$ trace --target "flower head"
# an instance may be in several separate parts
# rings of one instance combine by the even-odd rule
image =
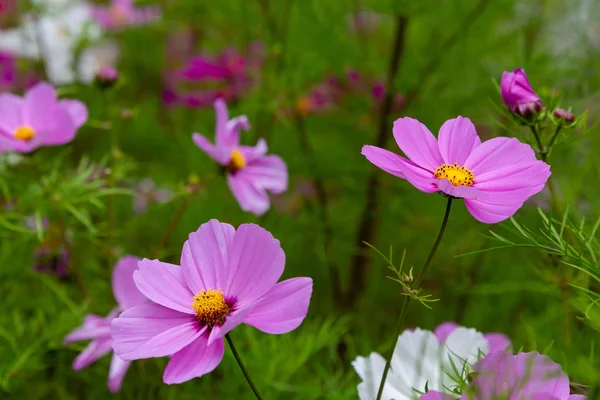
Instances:
[[[216,118],[216,136],[214,145],[203,136],[197,133],[192,136],[196,145],[226,170],[228,184],[234,196],[244,211],[248,211],[258,215],[264,214],[270,207],[270,202],[267,192],[278,194],[282,193],[287,189],[288,177],[286,164],[279,156],[267,155],[267,145],[263,138],[259,140],[255,147],[240,145],[240,130],[248,130],[250,126],[246,116],[239,116],[229,120],[227,108],[225,101],[220,99],[215,102]]]
[[[419,329],[407,330],[402,333],[394,350],[391,367],[385,382],[382,399],[411,400],[419,393],[424,392],[426,387],[431,390],[446,393],[466,380],[466,376],[472,365],[487,354],[493,345],[484,335],[474,329],[461,327],[454,324],[441,324],[434,332]],[[371,353],[369,357],[357,357],[352,364],[362,381],[358,386],[360,400],[371,400],[376,397],[386,361],[377,353]]]
[[[532,88],[524,71],[522,68],[518,68],[511,72],[504,72],[501,79],[501,94],[505,104],[511,111],[524,117],[528,117],[533,115],[542,109],[542,101]]]
[[[75,100],[58,100],[56,90],[50,85],[46,83],[41,83],[28,90],[24,97],[19,97],[9,93],[0,94],[0,152],[13,151],[23,153],[29,153],[43,146],[52,146],[61,145],[73,140],[78,130],[87,120],[87,107],[82,103]]]
[[[277,283],[284,270],[285,256],[279,242],[268,232],[255,224],[242,224],[237,230],[231,225],[211,220],[189,236],[183,247],[180,266],[147,259],[141,261],[134,275],[134,280],[139,290],[150,299],[150,303],[139,305],[127,310],[112,322],[113,347],[118,356],[126,360],[171,356],[163,377],[166,384],[180,383],[210,372],[220,363],[224,352],[223,336],[243,322],[270,334],[288,333],[298,327],[306,316],[312,289],[312,280],[308,278],[294,278]]]
[[[154,202],[159,203],[165,203],[169,201],[173,198],[173,192],[168,189],[157,189],[154,182],[151,178],[145,178],[140,181],[136,188],[136,193],[133,200],[133,209],[136,214],[144,212],[150,203]]]
[[[569,379],[560,366],[547,357],[535,352],[514,355],[504,352],[498,352],[489,355],[475,364],[473,368],[478,375],[462,395],[461,400],[485,400],[499,398],[513,400],[530,399],[528,398],[555,400],[577,400],[585,399],[584,395],[570,395]]]
[[[92,339],[89,344],[78,356],[73,363],[73,370],[79,370],[91,364],[108,353],[112,350],[112,340],[110,334],[110,322],[117,317],[122,310],[144,303],[146,299],[144,295],[138,291],[133,281],[133,274],[136,269],[139,258],[132,256],[124,256],[116,264],[112,274],[112,281],[113,295],[119,305],[105,317],[89,314],[84,319],[83,325],[72,332],[64,339],[64,345],[77,341]],[[113,354],[110,365],[108,385],[111,392],[116,392],[120,389],[121,383],[131,362],[122,360],[117,354]]]
[[[497,137],[482,143],[472,122],[467,118],[459,117],[444,122],[440,130],[437,140],[429,130],[419,121],[406,117],[395,121],[393,131],[397,143],[408,159],[386,150],[368,145],[363,147],[362,154],[371,162],[388,173],[407,180],[418,189],[427,193],[439,192],[448,196],[464,199],[467,208],[474,218],[485,223],[496,223],[508,218],[516,212],[528,198],[542,190],[550,174],[549,165],[536,159],[535,154],[529,145],[524,144],[513,138]]]
[[[143,25],[154,21],[160,18],[162,13],[158,6],[152,6],[136,8],[132,0],[111,0],[110,5],[106,6],[92,5],[92,13],[94,20],[108,30],[118,30],[128,26]]]

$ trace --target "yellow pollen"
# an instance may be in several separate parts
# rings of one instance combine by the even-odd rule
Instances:
[[[207,325],[211,327],[215,326],[220,326],[224,323],[226,318],[231,313],[231,306],[226,301],[221,290],[215,290],[209,289],[198,291],[193,298],[193,302],[191,308],[195,310],[197,319],[201,325]]]
[[[472,171],[468,169],[463,166],[459,166],[457,162],[453,164],[444,164],[435,170],[434,174],[437,179],[445,179],[449,181],[453,186],[473,186],[475,177]]]
[[[15,138],[24,141],[28,141],[32,139],[34,137],[36,133],[31,127],[27,126],[20,126],[15,130],[14,135]]]
[[[312,106],[312,102],[307,98],[305,97],[301,97],[297,102],[296,108],[299,115],[306,116],[310,114],[313,108]]]
[[[235,149],[234,149],[231,154],[231,158],[229,164],[229,168],[234,172],[239,170],[245,167],[246,165],[246,161],[243,155],[239,150]]]

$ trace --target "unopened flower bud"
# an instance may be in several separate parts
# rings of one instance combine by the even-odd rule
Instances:
[[[558,108],[554,110],[554,115],[557,119],[561,119],[565,121],[567,123],[571,123],[575,121],[575,118],[573,114],[566,110],[561,108]]]
[[[107,89],[112,87],[117,82],[119,78],[119,74],[117,70],[109,66],[105,66],[97,72],[94,80],[96,85],[102,89]]]
[[[501,95],[506,106],[514,113],[526,118],[534,115],[542,110],[542,101],[530,84],[524,70],[520,67],[511,72],[504,72],[501,79]]]

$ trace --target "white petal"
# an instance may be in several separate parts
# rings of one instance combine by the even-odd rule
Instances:
[[[471,328],[459,327],[454,330],[448,337],[444,345],[444,363],[446,372],[451,376],[456,377],[456,368],[460,374],[460,377],[466,377],[465,371],[481,358],[487,354],[489,350],[489,345],[483,334]]]
[[[377,353],[372,353],[367,357],[357,357],[351,364],[360,377],[362,381],[357,387],[360,400],[372,400],[376,398],[385,365],[385,361],[383,357]],[[409,400],[410,398],[405,396],[397,390],[394,386],[396,379],[391,370],[387,377],[382,396],[382,399]]]

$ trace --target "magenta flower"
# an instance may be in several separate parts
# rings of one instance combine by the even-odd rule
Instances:
[[[92,15],[95,21],[106,29],[111,30],[118,30],[128,26],[141,25],[158,20],[161,16],[161,12],[160,8],[156,6],[152,6],[136,8],[132,0],[111,0],[111,4],[108,6],[92,5]]]
[[[419,121],[406,117],[395,121],[393,131],[397,143],[408,159],[381,148],[367,145],[363,147],[362,154],[373,164],[391,174],[407,180],[418,189],[427,193],[439,192],[447,196],[464,199],[467,208],[474,218],[484,223],[496,223],[511,217],[528,198],[542,190],[550,174],[549,165],[536,159],[535,154],[529,145],[524,144],[513,138],[497,137],[482,143],[471,120],[459,116],[444,123],[440,129],[437,140],[429,130]]]
[[[570,394],[569,379],[560,366],[547,357],[536,352],[522,353],[514,355],[504,352],[498,352],[489,355],[478,362],[472,367],[478,375],[462,395],[461,400],[485,400],[499,398],[511,400],[529,399],[530,398],[550,400],[583,400],[586,396]]]
[[[542,109],[542,101],[532,88],[524,71],[522,68],[518,68],[511,72],[504,72],[501,79],[501,94],[505,104],[511,111],[524,117],[529,117],[536,113]]]
[[[216,144],[212,143],[199,133],[193,133],[193,140],[197,146],[226,170],[228,184],[234,196],[242,209],[259,216],[265,213],[270,207],[270,202],[267,192],[275,194],[283,193],[287,189],[288,179],[287,166],[279,156],[267,155],[267,145],[264,139],[260,139],[255,147],[240,145],[240,130],[249,130],[250,126],[246,116],[239,116],[229,120],[226,102],[220,99],[214,103],[216,114]]]
[[[87,120],[87,107],[82,103],[75,100],[58,100],[56,90],[50,85],[46,83],[40,83],[29,89],[24,97],[19,97],[9,93],[0,94],[0,152],[10,151],[24,153],[29,153],[43,146],[52,146],[61,145],[73,140],[78,130]]]
[[[139,290],[152,301],[147,304],[139,305],[127,310],[112,322],[113,347],[118,356],[126,360],[171,356],[162,378],[166,384],[181,383],[210,372],[220,363],[224,353],[224,336],[243,322],[269,334],[282,334],[296,329],[306,316],[312,291],[312,280],[308,278],[294,278],[277,283],[284,270],[285,256],[279,242],[268,232],[255,224],[241,224],[237,230],[230,225],[211,220],[189,236],[183,247],[180,266],[147,259],[141,261],[134,275],[134,280]]]
[[[91,364],[108,353],[112,350],[112,340],[110,334],[110,322],[117,317],[120,312],[128,308],[144,303],[146,299],[137,289],[133,279],[133,274],[136,269],[139,258],[132,256],[123,256],[116,264],[112,274],[112,282],[113,294],[119,305],[104,318],[96,315],[90,314],[85,317],[83,325],[72,332],[63,340],[65,345],[73,342],[92,339],[89,344],[77,357],[73,363],[73,370],[79,370]],[[108,387],[111,392],[119,391],[123,379],[131,362],[122,360],[117,354],[113,354],[110,366],[108,382]]]
[[[489,353],[495,353],[493,352],[504,351],[510,349],[511,343],[510,339],[503,334],[494,332],[484,334],[484,339],[488,342],[489,346]],[[438,325],[433,332],[442,345],[450,335],[454,331],[461,326],[453,322],[445,322]]]

